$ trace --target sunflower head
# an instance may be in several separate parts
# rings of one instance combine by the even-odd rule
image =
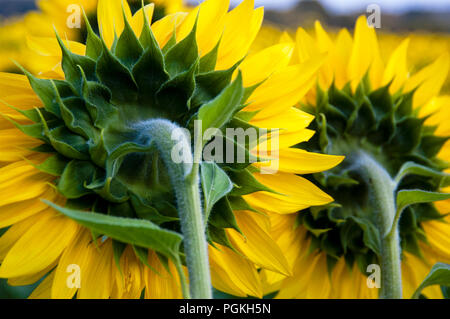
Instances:
[[[358,163],[362,154],[371,158],[394,180],[396,195],[407,189],[428,192],[438,192],[447,185],[448,179],[444,171],[448,166],[446,159],[439,156],[450,136],[435,133],[439,125],[431,125],[421,112],[432,98],[432,92],[442,85],[448,66],[447,57],[442,57],[430,66],[410,78],[406,62],[408,40],[404,41],[392,55],[385,67],[381,60],[375,34],[363,17],[357,21],[354,40],[345,30],[340,32],[335,41],[331,40],[320,25],[316,24],[317,39],[313,39],[300,28],[296,39],[301,43],[310,45],[300,51],[300,59],[314,52],[325,52],[329,54],[328,60],[319,73],[317,89],[301,107],[317,116],[310,127],[318,132],[310,141],[301,145],[312,151],[345,155],[346,159],[337,167],[328,171],[312,175],[311,179],[317,182],[335,199],[335,203],[320,207],[311,208],[299,214],[297,223],[306,228],[311,242],[310,250],[325,252],[330,271],[342,256],[350,266],[356,263],[365,275],[368,265],[376,263],[380,254],[381,240],[385,234],[380,224],[380,207],[373,204],[371,185],[361,173]],[[428,241],[422,226],[425,221],[440,220],[444,217],[430,201],[406,207],[401,216],[399,228],[402,251],[422,257],[419,243]],[[349,44],[354,48],[348,52]],[[342,69],[342,65],[347,65],[348,69]]]
[[[177,213],[173,188],[170,179],[156,145],[152,141],[152,134],[143,129],[147,121],[154,119],[165,119],[193,131],[193,121],[199,117],[199,110],[210,108],[221,109],[226,120],[217,129],[233,128],[246,123],[238,118],[231,120],[245,105],[245,91],[240,73],[232,81],[232,77],[239,63],[226,70],[215,71],[218,45],[210,52],[200,58],[196,40],[196,23],[185,38],[177,42],[175,33],[161,49],[151,30],[147,15],[143,15],[142,30],[138,39],[124,12],[124,29],[121,36],[115,37],[110,49],[105,41],[94,33],[86,17],[88,34],[85,55],[78,55],[70,51],[61,39],[57,36],[62,52],[62,65],[64,80],[39,79],[24,70],[34,91],[44,103],[44,107],[22,112],[35,123],[28,125],[15,124],[27,135],[39,139],[44,143],[36,151],[53,154],[37,168],[55,176],[55,185],[62,196],[67,199],[66,207],[78,207],[82,201],[84,207],[96,212],[116,216],[146,219],[158,224],[166,223],[165,227],[177,229]],[[216,205],[211,216],[210,236],[222,244],[229,244],[222,240],[223,227],[238,228],[232,214],[232,207],[246,208],[239,196]],[[250,156],[245,163],[224,163],[224,170],[233,169],[231,176],[239,177],[250,164]],[[250,145],[239,145],[246,148],[248,154]],[[245,183],[245,179],[240,178],[239,184]]]
[[[150,25],[155,6],[148,5],[133,13],[125,1],[100,0],[97,9],[99,37],[85,16],[86,43],[49,38],[29,38],[29,44],[41,57],[39,67],[25,76],[0,73],[2,111],[9,116],[10,123],[3,121],[7,132],[3,138],[12,144],[11,135],[17,134],[20,144],[34,149],[9,149],[1,170],[15,176],[10,183],[0,184],[6,188],[23,178],[32,185],[29,191],[0,199],[6,217],[1,226],[12,226],[0,240],[0,277],[32,280],[49,273],[34,296],[41,292],[54,297],[81,297],[140,296],[144,285],[147,297],[180,297],[178,278],[165,273],[177,271],[182,278],[180,259],[184,259],[177,195],[169,172],[168,161],[163,159],[155,138],[158,132],[150,129],[148,123],[161,120],[183,129],[186,134],[196,137],[195,120],[203,120],[202,134],[210,127],[227,138],[218,141],[210,137],[199,143],[201,148],[221,144],[225,153],[220,161],[199,163],[201,187],[195,187],[201,194],[206,222],[213,286],[240,296],[263,296],[263,290],[258,271],[263,267],[283,275],[291,274],[289,264],[269,234],[268,214],[280,212],[286,214],[311,206],[329,203],[333,199],[305,179],[295,175],[322,171],[338,164],[343,157],[316,154],[292,148],[296,144],[310,139],[314,132],[306,128],[314,117],[294,107],[313,84],[314,74],[323,62],[323,55],[299,65],[290,64],[295,44],[286,40],[248,57],[247,53],[261,25],[263,10],[247,0],[228,12],[228,1],[208,0],[190,12],[170,14]],[[255,151],[264,150],[268,144],[276,144],[279,158],[270,157],[280,170],[272,175],[261,174],[262,162],[253,163]],[[67,289],[65,284],[66,266],[79,262],[84,273],[80,289]],[[222,132],[230,129],[236,131],[262,127],[264,138],[260,144],[260,134],[253,143],[229,137]],[[10,216],[4,206],[21,202],[34,204],[19,215]],[[51,251],[41,255],[48,243],[54,243]],[[59,227],[48,226],[53,232],[46,232],[48,219]],[[30,241],[29,250],[21,250],[21,244]],[[236,161],[235,156],[243,152],[245,161]],[[305,163],[300,167],[293,164],[298,157]],[[17,176],[25,166],[29,175]],[[30,262],[37,253],[40,257],[39,262]],[[279,143],[271,143],[274,136],[279,136]],[[98,276],[102,285],[94,285]]]

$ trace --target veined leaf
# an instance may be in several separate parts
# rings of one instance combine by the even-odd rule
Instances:
[[[217,202],[231,191],[233,187],[233,185],[230,179],[226,173],[216,164],[212,162],[201,162],[201,179],[204,196],[205,216],[206,216],[205,220],[207,220],[213,206]]]
[[[450,194],[445,193],[441,193],[431,192],[420,190],[403,190],[398,192],[397,197],[397,215],[400,214],[403,209],[411,205],[419,203],[426,203],[450,199]]]
[[[147,248],[159,252],[175,261],[179,261],[179,248],[183,238],[182,235],[172,231],[163,229],[154,224],[149,221],[129,218],[118,217],[95,213],[65,208],[43,199],[43,201],[47,204],[66,216],[74,220],[80,224],[92,230],[122,242]]]
[[[431,268],[430,272],[417,289],[411,298],[412,299],[418,299],[422,290],[429,286],[435,285],[450,286],[450,265],[443,263],[437,263]]]
[[[208,128],[221,128],[230,121],[240,106],[244,91],[242,84],[242,76],[239,72],[239,74],[235,81],[222,91],[220,95],[210,102],[201,107],[198,113],[198,119],[202,121],[203,134]]]
[[[450,174],[449,174],[434,170],[428,167],[411,162],[406,162],[400,169],[395,179],[398,184],[402,179],[408,175],[416,175],[426,177],[430,177],[439,181],[444,185],[440,186],[447,186],[450,182]]]

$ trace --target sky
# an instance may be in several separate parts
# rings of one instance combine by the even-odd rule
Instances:
[[[404,12],[413,9],[439,11],[445,11],[450,12],[450,0],[320,0],[324,5],[331,10],[338,13],[347,13],[365,10],[369,4],[379,4],[382,11],[385,10],[388,12]],[[273,8],[288,9],[297,3],[297,0],[255,0],[256,5],[260,6],[262,5],[268,8]],[[236,4],[242,1],[240,0],[231,0],[232,3]]]

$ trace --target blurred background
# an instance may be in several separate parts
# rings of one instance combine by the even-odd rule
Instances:
[[[293,36],[299,25],[306,29],[312,29],[315,20],[319,20],[325,28],[333,34],[337,33],[341,27],[352,30],[357,17],[367,13],[367,5],[378,4],[381,11],[381,28],[377,30],[382,55],[386,57],[398,46],[403,38],[407,37],[411,39],[408,59],[412,72],[432,62],[438,57],[446,52],[450,52],[450,0],[331,0],[255,0],[256,6],[265,6],[265,23],[251,50],[256,51],[278,42],[284,30]],[[84,29],[75,30],[66,28],[67,6],[74,3],[82,4],[93,26],[96,27],[95,11],[97,0],[0,0],[0,72],[19,72],[11,60],[16,60],[31,71],[38,73],[29,62],[31,58],[26,47],[26,36],[53,36],[53,24],[59,31],[63,30],[70,39],[83,41],[85,34]],[[202,1],[195,0],[159,0],[146,0],[145,3],[156,2],[155,20],[166,14],[181,10],[188,10],[189,5],[195,5]],[[26,298],[37,284],[19,287],[10,286],[5,280],[0,279],[0,298]],[[134,9],[138,8],[141,0],[128,0]],[[450,82],[449,77],[442,91],[450,94]],[[232,5],[237,5],[241,0],[231,0]],[[224,294],[217,293],[216,297],[224,297]],[[0,235],[6,230],[0,228]]]

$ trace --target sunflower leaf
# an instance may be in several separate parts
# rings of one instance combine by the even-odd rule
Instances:
[[[212,208],[218,201],[229,193],[232,189],[233,185],[230,179],[226,173],[216,164],[212,162],[202,162],[201,165],[201,180],[204,196],[205,216],[206,216],[205,220],[207,220]]]
[[[430,272],[417,289],[412,296],[411,299],[418,299],[420,295],[422,290],[429,286],[435,285],[450,286],[450,265],[443,263],[437,263],[431,268]]]
[[[450,182],[450,174],[444,173],[422,165],[412,162],[406,162],[400,169],[394,181],[398,184],[402,179],[408,175],[416,175],[426,177],[430,177],[439,181],[444,185],[441,186],[447,186]]]
[[[398,192],[397,197],[397,216],[407,207],[414,204],[422,203],[426,203],[450,199],[450,194],[444,193],[431,192],[420,190],[403,190]]]
[[[121,242],[148,248],[161,253],[176,262],[179,262],[179,249],[183,238],[182,235],[172,231],[163,229],[154,224],[149,221],[129,218],[118,217],[95,213],[88,212],[61,207],[46,200],[42,200],[47,204],[66,216],[74,220],[80,224],[96,232],[112,238]]]
[[[198,113],[198,119],[202,121],[203,134],[208,128],[215,128],[220,129],[231,120],[233,116],[238,110],[244,91],[242,84],[242,76],[240,72],[235,81],[231,83],[228,87],[224,89],[220,95],[210,102],[201,106]]]

